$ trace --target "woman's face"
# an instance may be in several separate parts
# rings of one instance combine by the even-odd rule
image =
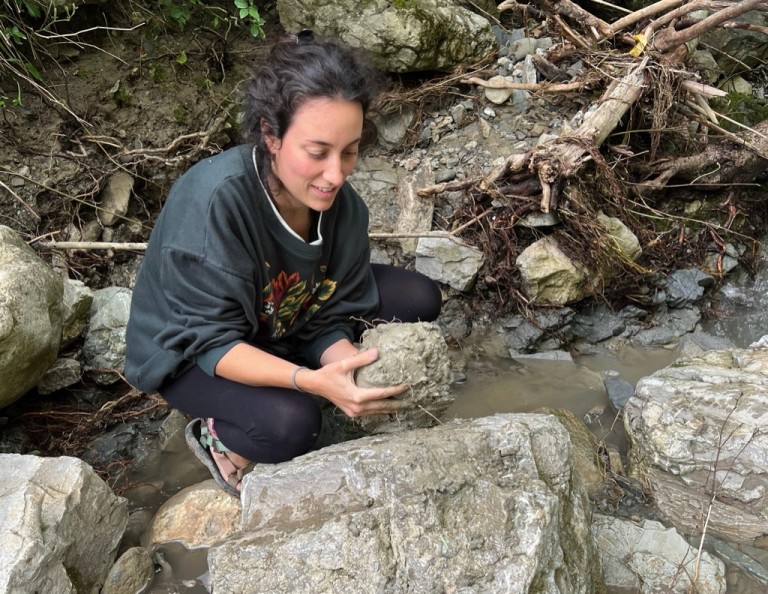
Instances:
[[[317,98],[306,101],[295,113],[293,119],[282,139],[266,134],[265,140],[272,157],[272,173],[283,184],[274,197],[279,209],[291,210],[307,208],[317,211],[324,211],[330,208],[342,184],[355,167],[363,128],[363,112],[360,103],[338,99]]]

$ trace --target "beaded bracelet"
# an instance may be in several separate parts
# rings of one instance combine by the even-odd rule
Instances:
[[[293,389],[302,392],[307,392],[297,385],[296,377],[299,371],[306,369],[308,368],[304,366],[297,366],[293,371],[291,377],[291,382]]]

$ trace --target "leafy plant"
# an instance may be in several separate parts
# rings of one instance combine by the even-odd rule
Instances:
[[[200,0],[183,0],[179,1],[173,0],[161,0],[160,4],[163,15],[182,32],[193,16],[193,7],[201,4]]]
[[[249,29],[252,36],[258,38],[264,38],[265,34],[263,27],[266,23],[261,16],[258,9],[252,0],[235,0],[234,3],[239,12],[239,19],[243,21]]]

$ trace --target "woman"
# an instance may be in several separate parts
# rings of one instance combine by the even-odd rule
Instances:
[[[400,402],[389,398],[405,389],[404,385],[366,389],[355,386],[354,372],[378,358],[375,348],[361,353],[353,344],[367,324],[376,320],[431,321],[440,313],[440,294],[435,284],[421,274],[369,263],[368,212],[365,204],[345,180],[355,167],[363,138],[364,118],[376,94],[376,74],[349,50],[332,41],[316,40],[306,31],[276,43],[264,65],[249,82],[244,107],[244,127],[248,142],[194,165],[174,185],[153,230],[135,287],[127,331],[126,378],[142,391],[157,391],[174,407],[195,418],[187,428],[187,441],[225,491],[239,496],[241,474],[251,462],[278,463],[309,451],[320,432],[321,414],[315,395],[330,401],[350,417],[393,412]]]

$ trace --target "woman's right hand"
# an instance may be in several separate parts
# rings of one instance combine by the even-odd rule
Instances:
[[[372,363],[378,358],[378,349],[370,349],[365,351],[330,362],[316,370],[301,370],[296,377],[297,383],[302,389],[316,394],[330,401],[351,418],[368,415],[393,413],[408,407],[408,402],[390,398],[403,392],[408,388],[404,384],[390,387],[362,388],[355,384],[355,371],[359,368]]]

